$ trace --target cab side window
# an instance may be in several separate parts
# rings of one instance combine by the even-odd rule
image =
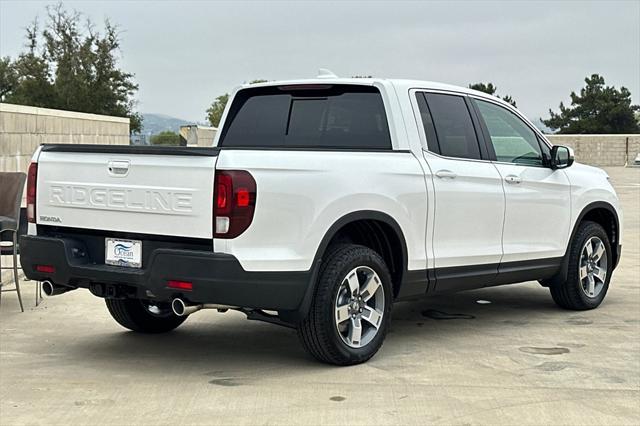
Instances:
[[[478,140],[469,110],[463,97],[454,95],[431,93],[416,93],[417,100],[427,139],[427,144],[430,151],[448,157],[471,159],[480,159],[481,155]]]
[[[427,141],[427,144],[429,151],[440,154],[440,149],[439,147],[434,124],[423,92],[416,92],[416,98]]]
[[[533,130],[528,126],[516,115],[501,106],[489,102],[473,99],[479,111],[483,118],[490,136],[490,141],[494,149],[497,161],[511,163],[539,166],[545,165],[540,145],[537,137]]]

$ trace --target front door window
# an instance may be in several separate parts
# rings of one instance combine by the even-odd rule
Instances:
[[[544,162],[541,149],[536,135],[531,128],[524,123],[521,119],[511,112],[504,108],[493,103],[479,100],[474,100],[484,120],[490,136],[490,141],[495,152],[497,161],[501,162],[537,166],[542,166]]]

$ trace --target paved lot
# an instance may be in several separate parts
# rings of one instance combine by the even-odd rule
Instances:
[[[534,283],[476,291],[396,305],[391,331],[380,353],[366,365],[337,369],[314,362],[303,352],[293,331],[261,323],[246,321],[240,313],[199,312],[174,333],[162,336],[143,336],[124,331],[109,317],[103,302],[83,290],[47,300],[38,309],[33,307],[33,285],[25,283],[28,312],[19,314],[14,294],[4,294],[0,314],[0,425],[25,424],[252,424],[317,423],[336,424],[640,424],[640,169],[608,169],[621,196],[626,214],[623,257],[604,305],[590,312],[564,312],[555,307],[547,290]],[[436,312],[463,315],[456,319],[439,319]]]

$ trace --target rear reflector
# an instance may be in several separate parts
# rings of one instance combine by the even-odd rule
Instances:
[[[168,287],[170,288],[188,291],[191,291],[193,288],[193,283],[191,282],[181,281],[175,280],[171,280],[169,281],[168,282]]]
[[[32,223],[36,223],[36,197],[37,169],[37,163],[31,163],[28,169],[27,182],[26,200],[27,208],[27,218],[28,222]]]
[[[37,270],[35,271],[42,273],[46,273],[50,274],[55,273],[55,267],[50,265],[36,265],[35,269]]]

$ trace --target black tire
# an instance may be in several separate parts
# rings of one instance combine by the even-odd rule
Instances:
[[[108,310],[111,315],[119,324],[128,329],[136,332],[153,334],[158,333],[164,333],[173,330],[184,322],[187,317],[179,317],[172,312],[169,303],[152,303],[157,309],[157,313],[153,313],[146,307],[148,306],[144,301],[136,299],[105,299]]]
[[[552,298],[557,305],[562,308],[572,310],[588,310],[596,308],[601,304],[605,297],[608,289],[613,267],[613,261],[611,245],[605,230],[599,224],[589,221],[585,221],[580,224],[572,242],[569,251],[567,278],[566,281],[552,280],[549,286]],[[602,289],[596,297],[589,297],[583,290],[579,274],[580,263],[582,250],[587,241],[593,237],[597,237],[603,242],[608,260],[607,265],[606,275]]]
[[[321,267],[315,292],[309,314],[298,326],[298,335],[303,345],[308,352],[319,361],[331,364],[343,366],[363,363],[372,357],[381,348],[388,329],[393,296],[390,273],[384,261],[378,253],[366,247],[352,244],[345,244],[330,248]],[[344,279],[350,271],[359,267],[371,268],[378,276],[382,285],[380,287],[384,293],[384,306],[382,319],[376,333],[370,342],[358,348],[351,347],[344,342],[337,329],[335,317],[335,304]]]

